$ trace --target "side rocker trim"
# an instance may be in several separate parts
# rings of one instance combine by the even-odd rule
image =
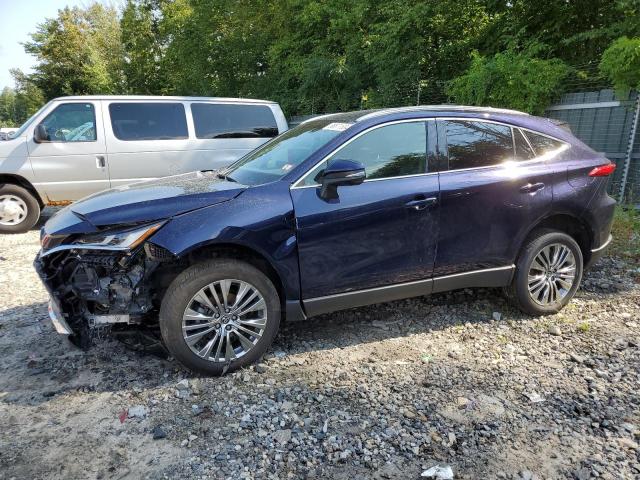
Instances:
[[[434,293],[463,288],[478,287],[499,287],[508,285],[511,281],[515,269],[515,265],[491,268],[460,273],[428,279],[385,286],[307,299],[302,301],[307,316],[313,316],[340,310],[418,296],[428,295]]]

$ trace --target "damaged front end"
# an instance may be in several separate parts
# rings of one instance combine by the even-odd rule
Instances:
[[[172,258],[170,252],[144,241],[162,225],[157,224],[116,232],[106,232],[73,240],[68,243],[51,247],[43,238],[43,248],[33,264],[51,296],[49,311],[53,323],[59,333],[68,334],[73,342],[84,348],[89,347],[95,339],[108,330],[121,337],[129,337],[135,332],[137,337],[144,331],[157,339],[153,331],[157,329],[157,285],[150,279],[162,263]]]

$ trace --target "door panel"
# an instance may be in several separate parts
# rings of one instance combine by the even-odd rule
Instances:
[[[34,184],[39,191],[44,192],[46,203],[74,201],[95,192],[109,188],[109,180],[107,162],[105,156],[105,139],[102,125],[101,102],[65,102],[52,105],[51,111],[45,114],[44,119],[41,123],[45,125],[51,141],[47,143],[35,143],[32,132],[28,140],[29,153],[35,177]]]
[[[549,169],[544,158],[520,162],[507,158],[498,165],[458,170],[453,170],[454,164],[450,162],[449,171],[440,173],[441,196],[440,223],[437,257],[435,261],[434,276],[445,275],[510,265],[515,261],[517,250],[524,235],[535,222],[546,215],[551,209],[553,172]],[[480,165],[482,155],[473,149],[469,159],[465,159],[465,164]],[[438,130],[441,138],[446,138],[444,121],[438,121]],[[463,155],[459,148],[457,154]],[[450,161],[455,157],[449,156]]]
[[[430,277],[434,261],[437,230],[437,205],[431,201],[423,208],[417,208],[412,202],[438,197],[438,173],[410,177],[366,182],[361,185],[338,187],[339,200],[330,203],[318,197],[319,187],[298,188],[291,191],[297,220],[299,252],[303,299],[411,281]]]

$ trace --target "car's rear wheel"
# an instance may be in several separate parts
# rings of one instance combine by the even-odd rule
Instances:
[[[533,315],[540,315],[557,313],[572,299],[580,284],[583,270],[583,258],[580,248],[574,239],[565,233],[548,230],[540,230],[532,235],[523,248],[516,266],[516,272],[512,283],[507,289],[507,294],[517,307],[526,313]]]
[[[163,298],[160,311],[160,328],[165,345],[173,356],[189,369],[208,375],[221,375],[258,361],[272,342],[277,332],[281,315],[279,296],[272,282],[258,269],[247,263],[224,259],[203,262],[188,268],[174,279]]]
[[[40,214],[40,205],[34,196],[25,189],[19,186],[11,184],[5,184],[0,187],[0,233],[24,233],[33,227],[38,221]]]

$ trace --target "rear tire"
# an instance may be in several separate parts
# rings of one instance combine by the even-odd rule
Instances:
[[[174,357],[186,367],[201,374],[219,376],[258,361],[270,346],[278,330],[281,314],[280,301],[276,288],[266,275],[250,264],[228,259],[217,259],[203,262],[190,267],[177,276],[168,288],[161,304],[159,319],[161,334],[167,348]]]
[[[583,257],[580,248],[574,239],[565,233],[546,229],[534,232],[526,242],[519,256],[514,277],[510,286],[505,289],[507,296],[516,307],[528,314],[536,316],[557,313],[572,299],[580,284],[583,271]]]
[[[40,216],[40,205],[34,196],[28,191],[22,187],[12,184],[5,184],[0,187],[0,234],[11,233],[24,233],[31,229],[37,222]]]

